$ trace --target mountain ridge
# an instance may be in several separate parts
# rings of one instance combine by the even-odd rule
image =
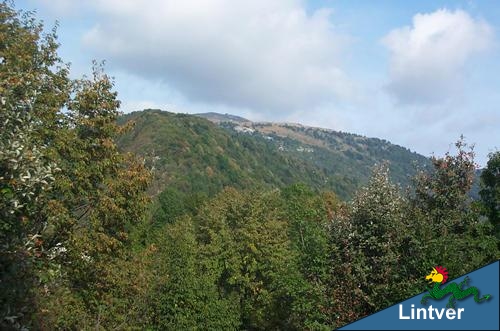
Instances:
[[[386,162],[394,182],[406,186],[418,169],[430,165],[429,159],[404,147],[392,144],[385,140],[320,128],[268,122],[252,122],[235,115],[210,113],[191,115],[149,109],[123,115],[118,121],[122,123],[132,120],[135,124],[131,131],[117,141],[121,149],[135,153],[145,158],[157,171],[154,186],[157,193],[167,186],[173,186],[184,192],[203,192],[210,197],[226,186],[241,188],[264,186],[280,188],[301,181],[318,190],[331,190],[344,199],[349,199],[360,186],[367,182],[375,165]]]
[[[370,137],[360,134],[339,130],[335,130],[330,128],[315,126],[307,125],[299,123],[293,122],[286,122],[264,121],[253,121],[239,116],[226,113],[225,114],[214,112],[207,113],[197,113],[192,115],[204,118],[216,124],[220,125],[224,123],[238,123],[243,126],[250,128],[268,126],[293,127],[309,129],[327,132],[328,133],[333,133],[337,132],[363,138],[370,139],[378,139],[389,143],[409,150],[410,152],[418,154],[424,156],[416,151],[413,151],[409,148],[402,145],[391,142],[383,138],[375,137]],[[234,120],[234,118],[238,118],[242,120]],[[215,120],[214,118],[218,118]]]
[[[205,112],[207,113],[204,113],[192,114],[206,119],[217,124],[221,122],[235,122],[239,123],[248,122],[253,122],[245,118],[239,116],[226,113],[224,114],[219,113],[215,112]]]

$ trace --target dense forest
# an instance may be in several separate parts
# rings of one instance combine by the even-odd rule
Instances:
[[[158,110],[143,110],[120,116],[118,122],[122,124],[133,121],[133,128],[118,139],[118,146],[123,150],[144,157],[148,164],[155,169],[155,176],[150,191],[156,193],[167,186],[185,193],[212,196],[228,184],[236,188],[263,187],[281,187],[302,181],[315,190],[331,190],[344,200],[351,199],[360,186],[367,183],[374,164],[387,163],[393,181],[404,186],[410,184],[410,178],[416,174],[417,170],[430,167],[431,163],[429,159],[402,147],[376,138],[367,138],[352,134],[321,129],[277,124],[253,123],[243,128],[227,121],[233,117],[217,114],[218,126],[198,116],[183,114],[176,114]]]
[[[452,276],[459,276],[500,258],[500,152],[492,153],[481,175],[480,199],[472,200],[469,194],[476,171],[473,149],[461,138],[454,152],[430,159],[428,166],[414,171],[406,182],[394,182],[394,159],[376,161],[361,175],[329,173],[327,162],[336,162],[333,156],[322,159],[323,175],[311,173],[313,164],[304,158],[277,152],[275,146],[264,138],[234,134],[200,118],[151,111],[122,117],[112,79],[105,74],[102,65],[94,63],[90,77],[70,79],[70,66],[59,57],[56,29],[47,31],[32,13],[16,12],[9,1],[0,3],[0,329],[45,330],[90,329],[205,330],[331,330],[424,291],[429,266],[444,265]],[[353,158],[367,164],[373,162],[361,153]],[[185,140],[170,140],[177,129]],[[321,176],[327,176],[333,184],[320,185]],[[146,116],[157,116],[140,130]],[[156,145],[146,144],[146,138],[161,141]],[[355,178],[352,188],[346,178]]]

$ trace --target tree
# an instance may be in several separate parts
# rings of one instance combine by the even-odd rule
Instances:
[[[145,193],[149,180],[149,173],[140,162],[130,155],[120,154],[113,140],[124,130],[116,124],[119,103],[116,99],[116,92],[112,91],[113,84],[109,77],[102,73],[102,69],[95,65],[92,79],[85,78],[75,82],[74,95],[68,103],[68,111],[65,118],[66,127],[53,142],[54,148],[59,157],[58,164],[61,170],[56,176],[52,193],[45,212],[48,225],[42,235],[47,243],[64,247],[65,253],[52,260],[66,277],[53,279],[44,286],[49,289],[47,296],[40,302],[40,307],[58,317],[57,326],[65,328],[81,326],[81,322],[99,325],[113,325],[127,315],[127,301],[134,297],[124,291],[120,292],[117,288],[119,274],[113,272],[114,266],[130,255],[131,240],[128,235],[136,225],[144,221],[146,209],[149,199]],[[74,320],[74,314],[68,316],[50,301],[62,299],[52,296],[50,289],[68,288],[70,302],[76,302],[82,316],[93,316],[85,320]],[[110,308],[121,306],[122,310],[113,315]],[[57,321],[48,320],[49,325]],[[104,308],[108,314],[102,315]]]
[[[239,192],[233,189],[226,189],[201,209],[194,220],[199,230],[199,237],[202,266],[202,274],[215,274],[220,293],[226,297],[235,299],[239,308],[242,328],[249,329],[289,329],[304,328],[304,310],[317,308],[307,306],[302,308],[300,299],[307,293],[307,283],[299,272],[297,254],[291,249],[286,221],[280,211],[281,202],[277,191],[265,192],[254,191],[248,192]]]
[[[59,169],[51,154],[51,143],[58,126],[59,111],[69,94],[69,83],[67,67],[56,54],[57,45],[54,31],[44,35],[42,26],[28,12],[22,16],[13,10],[7,2],[0,2],[0,213],[0,325],[6,321],[15,325],[21,325],[27,321],[22,319],[33,305],[32,297],[30,291],[36,279],[32,268],[41,255],[42,239],[39,234],[48,225],[42,211],[48,200],[48,193],[52,188],[55,174]]]
[[[320,195],[313,192],[310,188],[303,184],[294,184],[282,190],[281,195],[283,202],[282,208],[288,224],[288,232],[292,249],[296,252],[298,260],[298,268],[305,282],[301,298],[296,298],[297,306],[302,307],[301,316],[303,316],[303,323],[306,328],[318,329],[322,327],[326,329],[331,328],[333,322],[329,320],[327,312],[330,298],[329,287],[331,263],[329,241],[327,227],[329,223],[329,211],[338,208],[339,202],[333,193]]]
[[[0,134],[0,250],[0,295],[1,317],[9,317],[12,322],[18,318],[18,314],[29,307],[29,290],[32,285],[33,276],[31,268],[35,258],[34,254],[38,255],[41,242],[39,235],[45,224],[39,216],[42,209],[43,204],[47,202],[46,191],[51,188],[54,178],[52,173],[58,169],[45,159],[43,153],[45,148],[37,146],[32,136],[34,126],[28,114],[16,113],[9,110],[2,109],[0,120],[3,124],[3,129]]]
[[[0,111],[1,129],[0,176],[1,256],[0,294],[2,326],[32,326],[36,328],[81,328],[90,325],[118,325],[128,313],[127,304],[134,300],[133,294],[123,290],[128,276],[121,272],[117,266],[132,258],[126,248],[132,244],[128,234],[143,220],[148,199],[144,192],[149,180],[149,172],[133,156],[120,153],[113,140],[125,129],[116,124],[119,104],[112,80],[95,63],[92,77],[73,81],[68,78],[69,68],[57,55],[56,30],[44,34],[42,23],[37,22],[32,13],[18,13],[5,2],[0,3]],[[109,313],[103,317],[102,310],[107,308]]]
[[[476,168],[473,147],[469,147],[462,137],[455,145],[457,150],[455,155],[448,152],[443,158],[432,157],[433,168],[427,172],[421,172],[414,178],[414,194],[409,195],[410,205],[408,218],[414,220],[413,237],[420,245],[420,260],[423,265],[445,265],[451,274],[460,275],[471,271],[492,261],[498,256],[495,239],[487,224],[479,221],[479,214],[471,200],[468,194],[472,186]]]
[[[387,165],[381,165],[376,168],[367,186],[357,192],[350,209],[350,222],[352,223],[351,250],[355,256],[354,271],[358,280],[359,288],[369,300],[366,303],[367,312],[371,313],[387,306],[396,300],[402,298],[398,290],[401,286],[401,266],[403,259],[400,249],[403,231],[403,218],[404,202],[397,187],[390,182]]]
[[[203,272],[201,268],[203,263],[200,258],[200,253],[192,220],[186,216],[173,223],[164,225],[161,230],[157,246],[158,252],[152,272],[155,276],[155,285],[150,293],[151,298],[149,310],[152,317],[150,325],[156,329],[162,330],[193,329],[226,330],[237,329],[241,322],[238,307],[232,299],[220,295],[217,285],[217,280],[212,273]]]
[[[490,222],[495,228],[496,235],[500,240],[500,151],[498,151],[489,155],[489,159],[486,167],[481,174],[481,187],[480,194],[483,206]]]
[[[157,199],[158,203],[157,209],[154,216],[155,222],[162,224],[169,223],[173,223],[176,218],[188,212],[188,209],[185,203],[186,195],[182,192],[172,187],[168,187],[159,194]]]
[[[460,232],[464,227],[463,220],[458,217],[451,216],[454,214],[460,214],[468,209],[470,205],[470,200],[468,193],[472,187],[476,165],[474,161],[475,154],[472,147],[468,146],[463,137],[455,143],[457,150],[457,155],[451,155],[448,151],[443,158],[433,157],[431,159],[433,166],[430,172],[424,171],[420,171],[414,179],[415,197],[413,200],[417,207],[432,212],[434,220],[434,225],[442,229],[435,229],[442,232],[451,225],[456,232]],[[450,221],[455,223],[453,224],[446,223]]]

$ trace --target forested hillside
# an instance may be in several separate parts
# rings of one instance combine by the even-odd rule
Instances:
[[[480,200],[472,202],[469,196],[476,170],[473,151],[461,138],[453,152],[428,160],[384,141],[317,129],[256,124],[254,131],[236,128],[234,123],[217,125],[200,117],[156,111],[121,114],[113,80],[105,74],[103,66],[94,62],[90,76],[72,80],[69,67],[59,56],[56,29],[47,32],[32,13],[15,12],[11,2],[0,2],[0,330],[332,330],[425,290],[425,276],[433,266],[442,265],[455,277],[499,259],[500,152],[492,153],[481,175]],[[428,162],[424,169],[411,172],[413,160]],[[403,180],[409,173],[408,189],[402,189],[393,179]]]
[[[267,123],[252,123],[239,117],[211,113],[203,115],[218,124],[217,125],[196,116],[172,113],[156,110],[146,110],[129,114],[120,118],[120,122],[133,121],[134,125],[132,130],[119,139],[119,145],[122,149],[146,157],[148,164],[154,165],[156,176],[154,188],[158,191],[168,185],[183,192],[203,193],[210,196],[227,186],[246,188],[259,186],[270,187],[281,187],[299,182],[305,183],[315,189],[331,190],[344,199],[351,198],[358,187],[367,182],[374,165],[387,162],[390,170],[391,178],[404,187],[410,183],[410,178],[416,174],[418,168],[430,167],[430,160],[407,149],[376,138],[367,138],[352,134],[301,126],[283,125]],[[247,123],[242,127],[235,123]]]

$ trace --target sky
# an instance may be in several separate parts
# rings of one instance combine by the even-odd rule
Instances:
[[[261,0],[242,1],[228,0],[91,0],[83,1],[61,0],[16,0],[16,9],[35,10],[37,18],[43,20],[48,30],[58,21],[59,53],[65,62],[70,62],[73,78],[90,73],[92,59],[105,60],[107,73],[114,77],[123,113],[150,108],[184,113],[217,112],[234,114],[256,121],[293,122],[385,139],[427,156],[454,152],[454,144],[462,134],[468,143],[475,145],[476,161],[484,167],[489,153],[500,149],[500,3],[494,0],[474,1],[435,1]]]

